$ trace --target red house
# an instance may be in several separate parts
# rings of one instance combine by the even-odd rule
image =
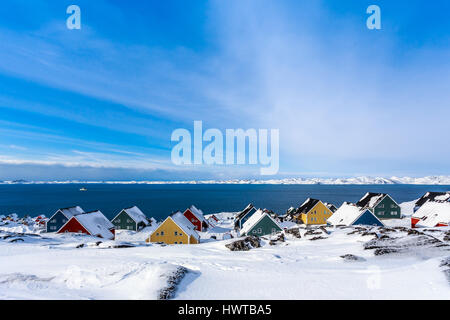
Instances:
[[[84,234],[105,239],[112,240],[115,238],[115,234],[114,225],[99,211],[96,211],[74,216],[66,222],[57,233],[73,233]]]
[[[185,209],[187,210],[182,214],[194,225],[196,231],[198,231],[202,232],[208,228],[208,225],[203,215],[203,212],[199,209],[197,209],[193,204],[189,209]]]
[[[450,202],[446,201],[428,201],[420,207],[411,217],[411,224],[412,228],[423,227],[431,228],[436,227],[445,227],[449,225],[450,221]]]

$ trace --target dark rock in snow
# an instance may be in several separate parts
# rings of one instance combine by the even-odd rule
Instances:
[[[330,233],[326,228],[325,226],[322,226],[318,228],[323,231],[325,234],[329,235]]]
[[[83,243],[76,246],[77,250],[79,248],[84,248],[85,246],[85,244]]]
[[[374,236],[378,238],[378,234],[375,232],[369,232],[367,231],[360,234],[363,236]]]
[[[9,241],[11,243],[20,242],[18,241],[24,242],[24,239],[20,238],[16,238]]]
[[[261,247],[260,239],[257,237],[253,236],[249,236],[241,240],[237,240],[226,245],[225,246],[232,251],[249,251],[250,249],[257,248]]]
[[[300,230],[297,226],[297,228],[288,229],[284,232],[287,234],[290,234],[299,239],[301,238]]]
[[[314,237],[308,240],[314,241],[317,240],[327,239],[327,237],[317,236],[315,237]]]
[[[213,235],[209,237],[211,238],[209,239],[213,239],[215,240],[218,238],[214,235]]]
[[[408,235],[423,235],[423,233],[415,229],[409,229],[407,232]]]
[[[374,254],[378,256],[380,255],[384,255],[393,253],[397,253],[401,251],[400,250],[392,248],[385,247],[387,248],[380,248],[375,250]]]
[[[323,233],[315,230],[317,229],[311,229],[307,231],[306,231],[304,235],[306,236],[309,235],[320,235]]]
[[[167,300],[172,299],[175,295],[177,287],[182,280],[188,272],[188,268],[187,270],[186,268],[181,266],[177,268],[175,272],[169,275],[167,281],[168,282],[167,287],[164,288],[160,290],[158,296],[158,300]]]
[[[346,261],[366,261],[366,259],[350,254],[346,254],[339,257],[343,258]]]
[[[269,244],[271,245],[275,245],[279,243],[280,242],[285,242],[285,238],[283,233],[282,233],[275,239],[270,240]]]

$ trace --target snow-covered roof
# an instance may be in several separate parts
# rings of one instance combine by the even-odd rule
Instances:
[[[198,219],[203,222],[204,220],[205,222],[205,220],[202,210],[201,210],[197,208],[193,205],[188,209],[198,218],[196,219]]]
[[[114,234],[109,230],[115,227],[100,211],[94,211],[88,213],[82,214],[74,217],[91,235],[95,236],[99,236],[106,239],[110,239],[114,238]]]
[[[135,205],[134,207],[123,209],[137,224],[142,222],[146,224],[144,225],[148,225],[149,223],[145,214],[136,206]]]
[[[379,193],[375,193],[367,192],[357,203],[357,205],[361,207],[366,207],[373,208],[388,194]]]
[[[239,212],[235,215],[235,219],[234,219],[236,222],[243,218],[250,212],[253,210],[256,210],[253,205],[253,204],[250,203],[250,204],[246,206],[247,207],[243,210]]]
[[[367,211],[372,214],[367,208],[362,208],[352,203],[344,203],[331,217],[327,219],[327,222],[332,225],[344,225],[348,226],[353,224],[363,213]]]
[[[266,212],[260,209],[259,209],[244,223],[240,232],[241,234],[245,234],[252,229],[254,225],[255,225],[266,216],[270,219],[277,225],[279,224]]]
[[[423,227],[434,227],[441,223],[450,224],[450,202],[443,201],[441,202],[432,201],[428,201],[420,207],[413,215],[412,217],[416,218],[421,220],[415,225]]]
[[[192,224],[181,212],[177,212],[169,217],[171,219],[189,236],[193,236],[198,239],[199,237],[198,233],[195,231],[195,227]]]
[[[448,192],[429,192],[425,193],[420,199],[416,200],[418,201],[414,204],[418,207],[419,207],[428,201],[435,201],[433,200],[442,201],[450,201],[450,191],[446,191]]]
[[[75,207],[65,208],[60,209],[56,212],[60,212],[68,219],[72,218],[74,216],[80,215],[85,213],[83,209],[79,206],[73,206]]]
[[[312,210],[320,201],[321,200],[309,198],[297,209],[296,213],[305,213],[305,214]]]

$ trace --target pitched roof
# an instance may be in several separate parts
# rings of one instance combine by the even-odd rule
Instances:
[[[137,224],[142,222],[146,224],[144,225],[148,225],[149,223],[146,216],[137,206],[135,206],[121,210],[124,211],[137,223]]]
[[[266,212],[260,209],[259,209],[243,224],[240,234],[245,234],[249,231],[261,220],[266,216],[270,219],[277,225],[279,224]]]
[[[326,203],[325,201],[324,205],[333,212],[333,213],[337,211],[338,208],[333,204],[329,203]]]
[[[344,225],[348,226],[353,224],[358,218],[366,212],[372,215],[376,218],[376,216],[366,208],[359,207],[357,204],[349,203],[345,202],[331,217],[327,219],[327,223],[334,225]]]
[[[450,202],[444,201],[428,201],[420,207],[413,215],[412,217],[416,218],[421,220],[415,225],[425,227],[434,227],[440,223],[450,224]]]
[[[360,207],[366,207],[373,208],[388,194],[378,193],[374,193],[368,192],[355,204]]]
[[[195,230],[195,228],[189,220],[180,212],[177,212],[168,217],[168,218],[172,219],[187,235],[196,237],[198,240],[199,236],[198,234]]]
[[[254,208],[253,204],[250,203],[245,209],[237,213],[235,217],[235,221],[237,221],[241,219],[247,215],[253,208],[254,210]]]
[[[428,192],[423,195],[420,199],[416,201],[415,206],[421,206],[430,200],[431,201],[437,200],[440,201],[446,201],[444,200],[450,201],[450,191],[446,191],[448,192]]]
[[[307,213],[315,206],[321,201],[317,199],[308,198],[297,210],[296,212],[297,214],[302,213]]]
[[[68,219],[72,218],[74,216],[80,215],[85,213],[83,209],[79,206],[73,206],[75,207],[63,208],[57,210],[60,212]]]
[[[205,220],[202,210],[201,210],[197,208],[193,205],[188,209],[197,217],[197,219],[203,222],[204,220],[205,222]]]
[[[114,238],[114,234],[109,230],[115,227],[100,211],[94,211],[88,213],[82,214],[74,217],[91,235],[95,236],[99,236],[106,239],[110,239]]]

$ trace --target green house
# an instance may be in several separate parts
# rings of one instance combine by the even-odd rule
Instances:
[[[248,236],[262,236],[267,235],[274,234],[283,230],[278,224],[268,213],[263,211],[259,209],[244,223],[240,232],[241,237],[245,235]]]
[[[362,208],[366,208],[370,210],[377,218],[382,219],[401,219],[401,209],[399,205],[387,194],[379,193],[372,193],[368,192],[358,201],[356,205]]]
[[[139,231],[149,225],[149,221],[145,215],[138,207],[134,206],[134,207],[124,209],[120,211],[118,215],[111,220],[114,225],[116,230],[128,230]]]

